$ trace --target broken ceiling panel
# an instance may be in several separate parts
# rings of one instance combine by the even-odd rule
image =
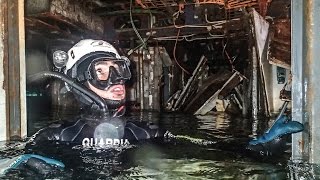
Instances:
[[[75,36],[85,36],[90,34],[98,37],[103,35],[104,30],[103,26],[104,26],[103,20],[98,16],[89,11],[78,4],[77,1],[65,0],[27,0],[26,3],[26,26],[30,28],[34,31],[38,29],[47,29],[47,33],[53,33],[60,34],[64,36],[70,35],[70,37]]]
[[[242,18],[244,14],[244,8],[251,7],[255,8],[258,12],[263,11],[264,13],[272,0],[186,0],[182,1],[176,0],[120,0],[116,1],[106,0],[28,0],[26,3],[26,22],[27,30],[37,33],[43,34],[48,37],[56,37],[68,39],[91,38],[106,38],[106,33],[113,32],[112,38],[118,38],[118,40],[133,39],[137,39],[137,31],[131,25],[133,20],[136,28],[142,37],[148,38],[150,33],[152,38],[172,37],[177,35],[177,30],[181,29],[180,35],[184,37],[191,35],[193,36],[192,40],[197,39],[216,38],[228,34],[231,38],[235,33],[235,36],[245,34],[244,27],[245,23]],[[179,12],[179,5],[183,4],[183,12]],[[132,21],[130,16],[130,11],[132,13]]]
[[[180,1],[180,3],[187,5],[193,4],[196,5],[217,4],[216,5],[224,6],[227,9],[233,9],[243,7],[249,7],[258,6],[261,0],[227,0],[229,1],[221,0],[193,0],[191,1]],[[172,6],[177,6],[180,4],[175,0],[146,0],[142,1],[140,0],[136,0],[136,2],[142,2],[137,4],[139,4],[144,8],[160,8]],[[270,2],[270,0],[266,0],[264,1]]]

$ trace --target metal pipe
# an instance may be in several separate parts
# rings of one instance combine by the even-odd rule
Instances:
[[[253,119],[257,119],[258,113],[258,68],[257,70],[258,66],[257,53],[255,46],[253,46],[252,49],[252,64],[253,68],[252,73],[252,115]]]
[[[139,82],[140,88],[139,86],[140,96],[140,110],[143,110],[144,108],[144,82],[143,69],[144,71],[143,64],[143,50],[141,49],[140,48],[139,53],[140,51],[138,60],[139,66],[139,78],[140,76],[139,81]]]
[[[289,103],[289,101],[285,101],[278,116],[277,116],[276,120],[280,118],[284,113],[287,108],[287,106]]]

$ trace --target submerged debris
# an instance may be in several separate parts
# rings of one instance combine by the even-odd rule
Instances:
[[[299,180],[310,179],[319,179],[320,177],[320,169],[319,165],[307,163],[302,161],[296,160],[292,160],[288,162],[288,166],[290,173],[290,179]]]

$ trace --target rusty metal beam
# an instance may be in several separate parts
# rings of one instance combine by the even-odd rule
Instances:
[[[1,101],[2,101],[0,109],[2,115],[5,115],[5,119],[1,119],[1,126],[5,128],[0,136],[0,140],[19,139],[26,136],[27,132],[26,115],[26,100],[25,77],[25,59],[24,15],[24,1],[16,0],[0,0],[1,8],[1,18],[0,23],[2,27],[1,34],[2,38],[0,44],[0,52],[1,56],[0,60],[3,68],[3,74],[0,75],[1,82],[3,82],[1,91],[2,91]],[[6,103],[3,103],[4,99]]]
[[[265,17],[267,13],[268,6],[271,1],[271,0],[270,1],[269,3],[269,0],[259,0],[259,11],[262,17]]]
[[[26,125],[26,95],[25,62],[25,43],[24,28],[25,30],[24,21],[24,1],[16,0],[9,0],[8,3],[8,21],[8,80],[9,108],[10,134],[10,138],[21,138],[27,135]]]
[[[17,3],[13,1],[8,1],[8,7],[8,18],[11,20],[8,20],[8,35],[9,33],[8,40],[8,90],[9,98],[8,96],[9,106],[9,116],[10,124],[9,122],[10,133],[10,137],[19,137],[21,129],[20,128],[20,118],[21,120],[20,111],[20,83],[19,85],[20,80],[19,75],[20,77],[19,48],[19,41],[17,41],[19,36],[18,27],[17,29],[18,23],[18,18],[10,18],[12,17],[16,17],[19,15],[17,14],[18,10]]]
[[[6,27],[7,25],[7,0],[0,0],[0,52],[0,68],[3,70],[0,70],[0,125],[1,123],[0,130],[0,141],[7,140],[8,138],[8,133],[7,128],[8,124],[7,120],[7,105],[6,101],[7,97],[7,90],[8,82],[6,74],[7,76],[7,60],[6,62],[7,56],[7,50],[6,52],[7,44],[7,39],[6,41],[7,35]]]

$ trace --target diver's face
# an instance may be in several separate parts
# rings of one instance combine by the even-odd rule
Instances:
[[[104,89],[99,89],[95,87],[89,82],[88,83],[91,90],[101,97],[105,99],[113,100],[117,100],[117,101],[126,99],[125,98],[125,87],[123,83],[124,82],[119,81],[119,83],[115,84],[109,86]],[[95,73],[98,80],[104,81],[108,80],[110,73],[110,67],[111,67],[118,71],[119,69],[119,65],[112,61],[99,61],[101,62],[97,62],[94,66]]]

